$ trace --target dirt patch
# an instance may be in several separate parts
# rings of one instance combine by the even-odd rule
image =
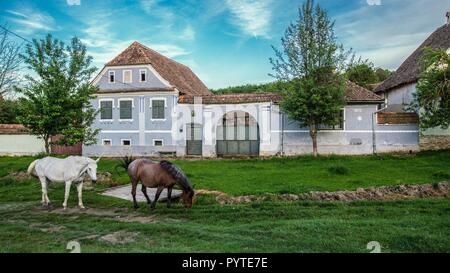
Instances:
[[[416,198],[439,197],[450,197],[450,181],[441,182],[433,184],[401,185],[364,188],[359,188],[355,191],[318,192],[313,192],[297,194],[272,194],[258,195],[230,196],[220,191],[198,190],[197,195],[207,194],[216,196],[216,201],[221,204],[233,204],[257,202],[273,200],[286,201],[308,200],[321,201],[346,201],[369,200],[396,200]]]
[[[119,231],[117,232],[111,233],[100,237],[99,239],[103,241],[105,241],[112,244],[126,244],[131,243],[135,241],[139,234],[138,232],[131,232]]]
[[[57,208],[50,211],[52,213],[62,214],[69,215],[76,214],[74,215],[81,214],[85,214],[95,216],[108,216],[110,217],[115,216],[125,211],[126,210],[120,209],[99,209],[89,208],[85,209],[73,208],[68,208],[65,210],[62,208]]]
[[[20,171],[18,172],[11,172],[7,175],[3,177],[6,178],[10,178],[16,181],[20,181],[19,182],[27,180],[33,179],[33,176],[24,171]]]
[[[29,225],[31,226],[29,227],[33,228],[37,228],[41,231],[43,232],[47,232],[52,233],[59,232],[65,229],[65,228],[66,227],[52,224],[45,224],[37,223],[33,223]]]
[[[129,215],[125,216],[119,216],[114,219],[120,222],[135,222],[143,224],[147,224],[154,223],[158,222],[156,218],[156,216],[151,216],[133,215]]]

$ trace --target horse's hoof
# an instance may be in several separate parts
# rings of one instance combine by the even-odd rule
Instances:
[[[133,207],[135,210],[139,208],[139,206],[133,206]]]
[[[82,210],[86,210],[86,207],[82,206],[79,206],[79,209]]]

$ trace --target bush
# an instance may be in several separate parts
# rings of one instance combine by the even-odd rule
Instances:
[[[432,176],[433,178],[438,179],[447,180],[445,179],[450,179],[450,174],[446,172],[442,171],[439,171],[432,174]]]
[[[332,174],[342,175],[346,175],[350,172],[348,168],[344,166],[335,165],[328,168],[328,171]]]

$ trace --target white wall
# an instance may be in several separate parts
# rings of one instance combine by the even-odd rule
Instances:
[[[5,135],[1,134],[0,137],[0,155],[6,155],[10,156],[11,155],[15,156],[26,155],[34,155],[45,151],[45,145],[43,140],[36,137],[37,136],[22,134],[9,134]]]

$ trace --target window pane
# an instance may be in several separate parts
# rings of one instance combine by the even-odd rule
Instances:
[[[141,71],[141,81],[146,81],[146,75],[145,71]]]
[[[165,117],[165,113],[164,100],[153,100],[152,103],[152,118],[155,119],[164,119]]]
[[[112,101],[103,101],[100,103],[101,111],[101,119],[112,119]]]
[[[132,101],[120,101],[120,119],[132,119]]]
[[[162,141],[160,140],[155,140],[154,142],[154,146],[162,146]]]

